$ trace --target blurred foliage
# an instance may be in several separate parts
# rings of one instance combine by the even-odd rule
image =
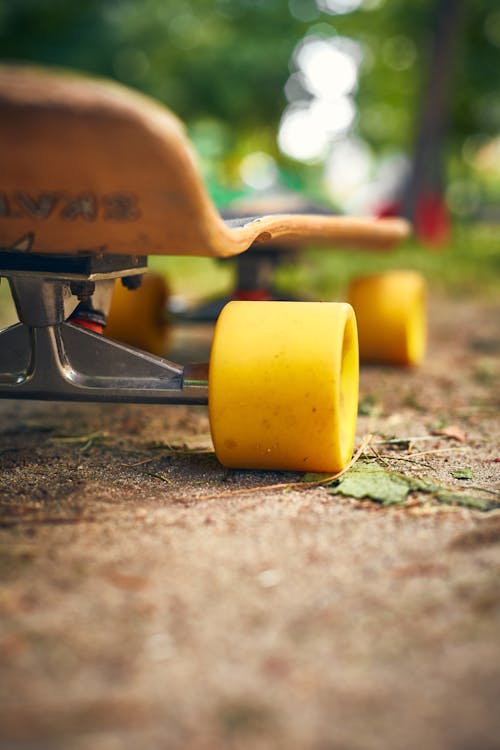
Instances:
[[[436,0],[387,0],[368,15],[362,11],[337,17],[336,26],[338,32],[357,39],[367,51],[358,98],[361,109],[360,130],[370,143],[402,143],[413,130],[412,124],[416,108],[427,79],[432,34],[436,16]],[[467,0],[466,5],[466,22],[457,57],[450,123],[450,136],[461,140],[470,134],[497,135],[500,130],[500,89],[498,85],[498,66],[500,62],[500,6],[497,0]],[[383,106],[379,117],[371,117],[371,109]]]
[[[319,10],[314,0],[87,0],[78,3],[65,0],[0,0],[0,57],[66,66],[110,77],[139,88],[171,106],[192,128],[198,146],[206,158],[219,158],[259,148],[276,154],[275,132],[286,103],[284,88],[290,69],[293,50],[306,33],[329,37],[338,34],[352,37],[362,45],[364,56],[357,99],[359,107],[359,132],[374,148],[411,145],[415,116],[426,74],[437,0],[366,0],[356,12],[334,15]],[[498,82],[500,39],[500,8],[497,0],[468,0],[466,27],[457,68],[450,136],[456,150],[469,135],[481,138],[500,132],[500,89]]]
[[[433,290],[445,291],[459,299],[479,294],[497,303],[500,284],[500,255],[498,251],[498,227],[487,223],[456,227],[450,245],[436,252],[412,239],[395,250],[384,252],[345,250],[326,251],[322,249],[314,249],[305,254],[303,262],[283,269],[279,272],[279,280],[283,289],[290,292],[300,289],[315,299],[342,299],[343,293],[351,279],[361,275],[381,272],[386,270],[411,268],[422,272]]]
[[[283,90],[288,74],[289,59],[295,45],[307,29],[307,23],[300,21],[289,12],[287,0],[214,0],[87,0],[81,3],[64,0],[13,0],[3,3],[1,14],[0,56],[4,59],[22,59],[71,67],[114,78],[139,88],[166,103],[184,119],[191,122],[206,118],[223,121],[226,127],[200,133],[200,139],[209,134],[210,149],[225,152],[234,148],[237,131],[249,132],[260,131],[259,140],[267,138],[273,144],[276,125],[285,103]]]

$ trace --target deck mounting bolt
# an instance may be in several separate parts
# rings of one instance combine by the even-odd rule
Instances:
[[[90,300],[95,290],[95,281],[72,281],[70,285],[71,293],[76,296],[81,302]]]

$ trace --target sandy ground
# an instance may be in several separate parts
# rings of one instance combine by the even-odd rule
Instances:
[[[371,501],[331,496],[325,488],[265,489],[272,484],[297,480],[298,475],[222,469],[211,452],[205,409],[76,405],[4,401],[0,405],[0,748],[11,750],[247,749],[382,750],[492,750],[500,746],[500,516],[413,498],[406,508],[384,508]],[[387,466],[434,479],[482,498],[498,498],[499,437],[498,420],[498,310],[483,302],[438,300],[432,303],[430,353],[424,366],[414,373],[372,367],[363,371],[359,436],[429,437],[434,429],[451,430],[459,439],[440,434],[405,449],[376,448]],[[474,479],[453,479],[452,470],[472,468]]]

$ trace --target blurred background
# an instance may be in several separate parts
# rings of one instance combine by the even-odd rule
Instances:
[[[457,293],[498,290],[500,197],[500,7],[498,0],[84,0],[3,0],[0,4],[0,57],[2,62],[21,61],[61,66],[112,78],[161,100],[183,119],[199,156],[200,168],[211,195],[221,211],[248,196],[264,198],[291,193],[344,214],[406,215],[415,225],[415,239],[391,257],[350,252],[326,253],[318,251],[298,267],[282,270],[284,286],[303,287],[317,295],[331,295],[355,272],[405,264],[424,270],[434,283]],[[155,262],[177,272],[178,285],[196,294],[198,268],[207,287],[207,267],[195,261],[163,259]],[[214,270],[214,285],[228,283],[224,269],[219,280]]]

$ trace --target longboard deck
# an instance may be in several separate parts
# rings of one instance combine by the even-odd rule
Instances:
[[[383,249],[393,247],[409,234],[409,225],[402,219],[379,219],[300,214],[277,214],[226,222],[220,217],[199,176],[195,156],[180,121],[167,108],[141,94],[114,83],[46,69],[17,66],[0,67],[0,249],[40,253],[103,253],[127,255],[179,255],[230,257],[262,243],[323,244]]]

